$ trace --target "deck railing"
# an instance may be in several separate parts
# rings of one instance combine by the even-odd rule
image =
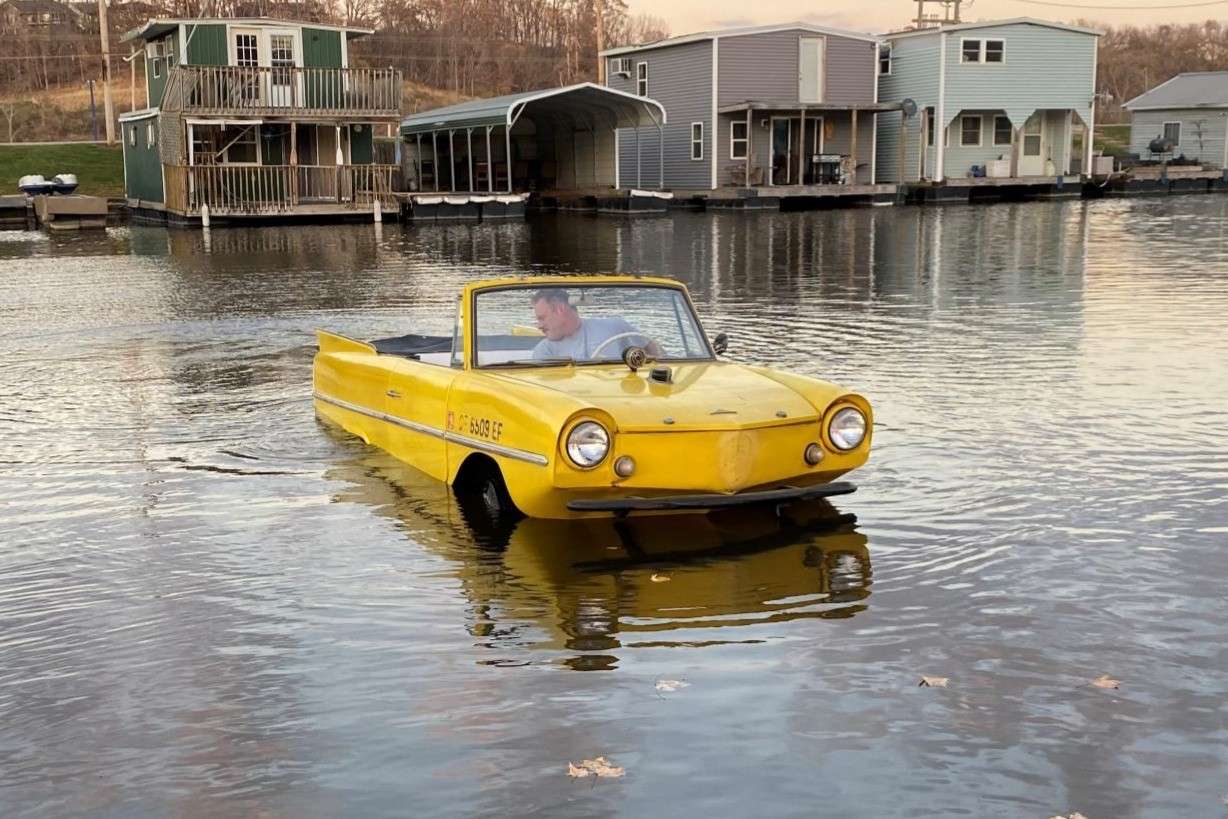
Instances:
[[[208,66],[179,66],[171,70],[162,101],[162,110],[209,115],[240,114],[270,116],[301,114],[353,117],[399,117],[402,92],[401,73],[395,69]]]
[[[396,207],[395,195],[400,169],[395,165],[362,164],[334,166],[280,165],[165,165],[166,207],[181,214],[194,215],[206,204],[211,213],[222,215],[275,215],[309,211],[311,206],[330,206],[354,210],[370,208],[377,197],[384,209]]]

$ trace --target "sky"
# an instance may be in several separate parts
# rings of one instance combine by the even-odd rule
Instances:
[[[902,29],[915,14],[916,4],[907,0],[829,0],[825,4],[810,0],[765,0],[759,3],[748,3],[742,0],[626,0],[632,12],[651,14],[665,20],[672,36],[719,28],[802,21],[839,28],[876,33]],[[965,22],[1026,16],[1069,23],[1080,18],[1113,25],[1199,22],[1209,19],[1228,20],[1228,1],[1215,5],[1175,9],[1101,10],[1051,7],[1021,0],[976,0],[963,6],[962,15]],[[1180,4],[1194,0],[1068,0],[1082,5],[1123,6],[1135,7]]]

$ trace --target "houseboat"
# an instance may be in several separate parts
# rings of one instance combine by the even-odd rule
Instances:
[[[372,30],[261,18],[257,19],[155,19],[122,38],[144,46],[148,107],[121,116],[126,194],[135,215],[172,222],[284,218],[334,219],[370,215],[382,208],[395,211],[399,166],[375,162],[375,129],[389,128],[399,120],[402,91],[401,75],[392,69],[350,67],[348,45]]]

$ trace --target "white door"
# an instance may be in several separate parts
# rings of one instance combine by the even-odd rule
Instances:
[[[230,85],[230,95],[237,97],[236,104],[240,107],[259,105],[263,102],[262,85],[259,74],[260,56],[260,33],[258,29],[244,29],[236,28],[231,30],[231,64],[241,69],[235,72],[237,76],[236,81]]]
[[[1047,153],[1045,121],[1045,113],[1037,110],[1024,124],[1018,167],[1019,176],[1039,176],[1046,175],[1046,163]]]
[[[823,101],[823,87],[824,39],[817,37],[806,37],[799,40],[799,101],[805,103],[818,103]]]
[[[298,83],[298,73],[295,69],[298,63],[295,35],[290,32],[269,32],[268,37],[269,91],[269,105],[286,107],[295,105],[299,96],[296,92]]]

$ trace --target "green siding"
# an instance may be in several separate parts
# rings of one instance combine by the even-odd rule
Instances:
[[[218,24],[190,25],[186,27],[188,38],[187,56],[189,65],[210,65],[223,66],[229,64],[228,47],[226,36],[226,26]]]
[[[343,68],[341,36],[343,32],[310,28],[304,27],[302,31],[303,67],[314,68]]]
[[[121,123],[127,197],[160,203],[164,201],[162,170],[158,151],[157,138],[158,118],[150,117],[140,120]],[[155,130],[153,148],[147,148],[147,126],[152,123]],[[135,145],[131,144],[133,131],[135,130]]]
[[[363,123],[361,131],[355,131],[351,125],[350,134],[350,155],[352,164],[369,164],[374,162],[373,133],[373,126],[369,123]]]
[[[175,34],[171,34],[154,42],[166,42],[166,47],[174,56],[173,61],[163,58],[155,60],[149,59],[146,53],[145,68],[149,107],[159,107],[171,66],[178,64],[178,42]],[[155,65],[156,64],[157,75],[155,78]]]

